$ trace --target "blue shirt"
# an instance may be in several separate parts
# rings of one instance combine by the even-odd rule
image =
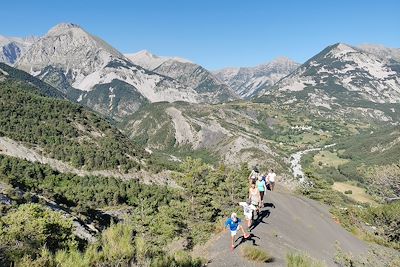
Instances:
[[[228,228],[232,231],[236,231],[238,226],[241,221],[238,217],[236,222],[235,222],[230,218],[229,217],[225,223],[226,228],[228,226],[230,227]]]
[[[264,192],[265,191],[265,187],[264,187],[266,184],[264,180],[260,180],[262,181],[257,181],[257,185],[258,189],[260,192]]]

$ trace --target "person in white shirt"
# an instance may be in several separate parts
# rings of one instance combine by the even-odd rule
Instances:
[[[254,212],[257,208],[253,205],[251,203],[250,199],[246,202],[239,202],[239,205],[243,207],[244,211],[245,218],[247,223],[247,227],[250,228],[252,224],[253,214],[253,210]]]
[[[267,176],[267,181],[270,185],[270,188],[272,192],[274,189],[276,177],[276,174],[275,174],[273,169],[270,169],[270,171]]]

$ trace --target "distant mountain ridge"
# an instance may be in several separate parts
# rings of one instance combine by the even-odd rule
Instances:
[[[33,36],[29,37],[22,38],[18,37],[7,37],[0,35],[0,62],[2,62],[11,65],[15,63],[29,48],[38,38]]]
[[[186,59],[178,57],[161,57],[144,50],[137,53],[124,55],[101,39],[89,33],[78,25],[71,23],[61,23],[50,29],[46,35],[40,38],[18,38],[0,37],[0,45],[10,45],[18,42],[23,44],[8,53],[0,53],[0,57],[8,54],[8,64],[15,59],[13,65],[29,73],[56,88],[71,100],[81,103],[109,117],[119,120],[137,111],[149,102],[169,102],[182,101],[192,103],[207,103],[211,104],[227,102],[241,98],[248,99],[261,96],[284,97],[289,102],[300,98],[309,99],[311,105],[330,108],[332,104],[340,104],[337,98],[349,99],[353,98],[362,99],[376,103],[396,103],[400,100],[399,49],[375,45],[363,45],[356,47],[338,43],[328,47],[302,65],[284,57],[254,67],[228,68],[212,72]]]
[[[126,55],[133,63],[141,66],[155,72],[172,78],[178,81],[185,86],[192,88],[205,100],[201,102],[213,103],[226,102],[240,98],[230,87],[223,82],[219,81],[212,73],[201,66],[183,58],[175,57],[163,57],[157,56],[147,51],[140,51],[139,53]]]
[[[285,57],[280,57],[270,62],[253,67],[227,68],[212,72],[222,81],[227,84],[239,95],[244,98],[250,98],[265,93],[268,88],[273,85],[282,78],[294,71],[294,70],[301,65]]]
[[[374,54],[379,57],[386,59],[391,59],[400,62],[400,48],[392,48],[386,47],[382,45],[366,44],[362,45],[360,45],[357,47],[366,52]]]
[[[330,108],[332,104],[339,105],[344,101],[350,101],[358,99],[369,101],[372,103],[400,103],[400,63],[390,59],[386,59],[358,48],[341,43],[337,43],[328,47],[299,67],[295,71],[278,82],[264,95],[268,96],[283,97],[289,101],[295,102],[301,98],[308,99],[310,105],[317,105]]]
[[[136,111],[143,103],[144,98],[152,102],[163,101],[177,101],[198,102],[202,99],[192,88],[188,88],[171,78],[145,69],[137,65],[132,64],[126,57],[99,38],[92,35],[76,24],[68,23],[63,23],[52,28],[48,33],[33,44],[29,50],[16,62],[16,67],[24,70],[38,77],[54,86],[67,95],[73,100],[87,103],[98,112],[104,112],[105,109],[99,107],[113,105],[111,101],[113,95],[126,90],[116,90],[105,97],[94,97],[99,94],[93,92],[97,90],[99,85],[105,85],[110,88],[115,87],[114,80],[118,80],[129,85],[136,98],[118,102],[119,115]],[[107,110],[106,116],[113,116]],[[116,99],[124,99],[121,97],[116,95]]]
[[[192,62],[186,59],[178,57],[171,57],[157,56],[146,50],[142,50],[138,52],[130,54],[125,54],[126,57],[132,61],[132,62],[149,70],[153,70],[160,66],[162,64],[169,60],[176,61],[183,63],[192,63]]]

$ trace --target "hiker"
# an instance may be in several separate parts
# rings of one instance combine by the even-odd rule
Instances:
[[[243,236],[245,239],[249,237],[251,235],[247,233],[246,233],[243,228],[240,224],[241,220],[238,218],[236,213],[232,213],[230,219],[229,217],[225,223],[225,227],[229,227],[231,235],[231,251],[235,250],[234,249],[234,239],[236,235],[238,230],[240,229],[243,234]]]
[[[249,195],[250,203],[256,207],[257,207],[256,212],[259,213],[260,201],[260,194],[258,188],[256,188],[256,183],[254,182],[252,182],[249,189]]]
[[[253,214],[254,210],[258,209],[253,205],[252,206],[251,202],[249,198],[246,202],[239,202],[239,205],[243,207],[244,211],[245,218],[247,222],[247,225],[248,229],[250,228],[252,224]]]
[[[260,200],[259,205],[261,209],[263,207],[264,199],[264,195],[267,190],[266,183],[262,178],[261,174],[258,178],[257,183],[256,181],[257,188],[259,192],[260,196]]]
[[[259,174],[259,170],[257,166],[258,165],[254,166],[248,178],[249,181],[251,182],[256,181]]]
[[[273,169],[270,169],[270,171],[267,176],[267,181],[270,185],[271,191],[275,190],[274,189],[275,184],[276,174],[275,174]]]

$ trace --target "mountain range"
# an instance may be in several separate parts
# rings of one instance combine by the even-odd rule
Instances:
[[[280,97],[285,95],[290,98],[290,101],[296,101],[296,97],[300,94],[309,99],[310,104],[324,106],[329,109],[331,105],[338,104],[337,100],[340,98],[344,100],[349,99],[350,95],[354,99],[361,99],[377,103],[400,103],[400,62],[393,60],[393,59],[369,53],[364,50],[344,44],[338,43],[326,48],[303,64],[293,72],[275,84],[266,94]]]
[[[243,98],[249,99],[255,96],[262,95],[273,85],[282,78],[288,75],[301,65],[284,57],[280,57],[270,62],[253,67],[231,68],[227,68],[216,71],[214,73],[221,81],[227,84]]]
[[[81,103],[106,116],[120,120],[136,112],[149,103],[165,101],[169,102],[182,101],[192,103],[214,104],[243,99],[277,99],[281,102],[292,103],[299,101],[309,102],[311,106],[329,109],[333,107],[347,106],[350,99],[364,100],[373,103],[398,103],[400,99],[400,84],[399,49],[373,45],[352,46],[340,43],[329,46],[303,64],[297,63],[284,57],[253,67],[227,68],[215,71],[210,71],[203,67],[184,58],[158,56],[144,50],[136,53],[124,55],[101,39],[89,33],[78,25],[70,23],[61,23],[52,28],[42,37],[19,38],[0,37],[3,50],[0,54],[0,61],[27,72],[56,88],[70,100]]]

